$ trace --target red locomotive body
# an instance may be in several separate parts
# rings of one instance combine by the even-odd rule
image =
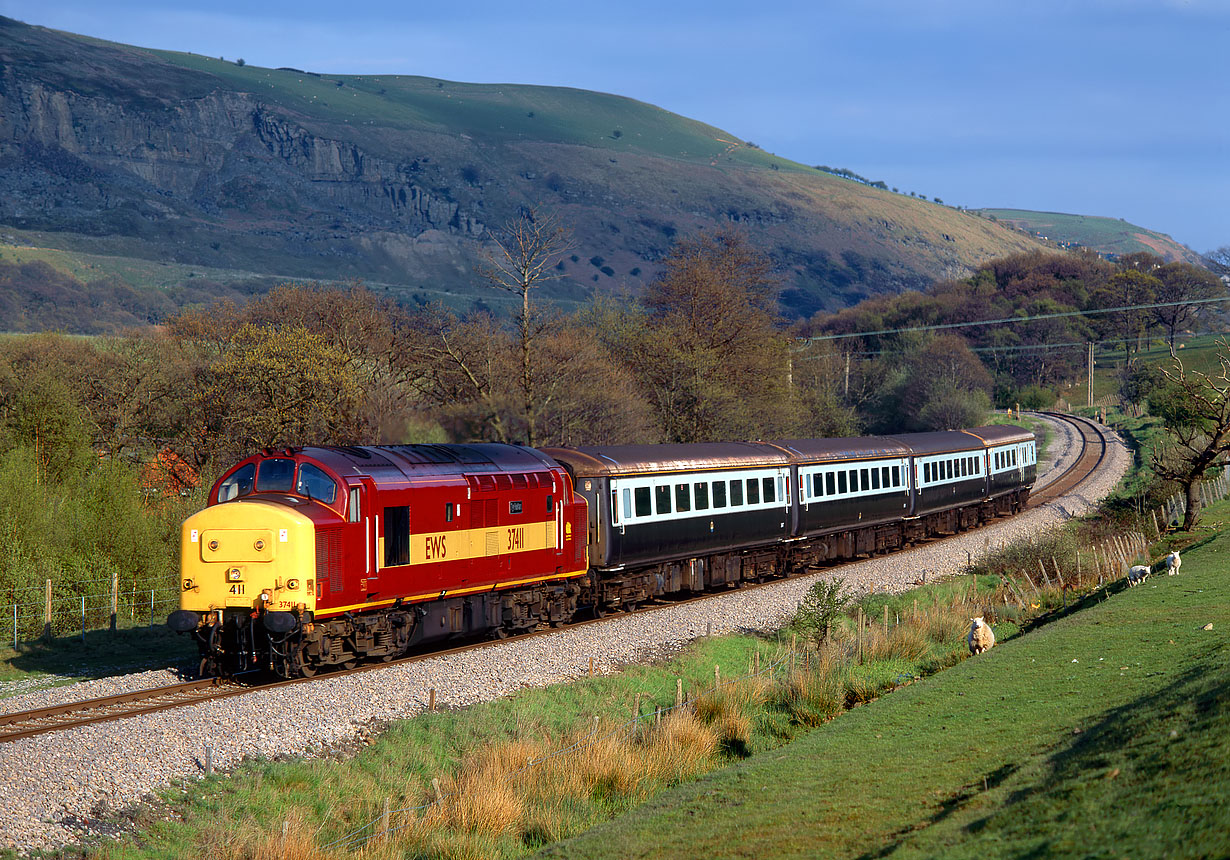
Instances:
[[[317,669],[372,657],[390,659],[417,643],[484,632],[503,636],[574,615],[586,583],[586,506],[564,468],[536,450],[517,446],[476,444],[309,448],[266,451],[240,462],[214,485],[207,508],[184,523],[184,596],[171,626],[195,631],[203,646],[205,671],[235,672],[267,662],[282,675],[313,674]]]

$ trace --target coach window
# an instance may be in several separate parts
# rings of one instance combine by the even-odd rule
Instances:
[[[848,488],[847,474],[845,470],[842,470],[837,473],[837,490],[838,494],[844,494],[847,492]]]
[[[730,482],[730,499],[732,507],[742,506],[744,504],[743,483],[742,479],[737,479]]]
[[[679,483],[675,485],[675,496],[676,510],[680,512],[686,512],[691,510],[691,501],[689,487],[688,483]]]
[[[635,503],[635,514],[638,518],[652,516],[650,487],[634,487]]]
[[[227,478],[219,488],[218,497],[219,502],[228,501],[251,492],[255,473],[255,464],[249,463]]]
[[[900,466],[892,466],[892,473],[893,485],[898,487],[902,485],[901,481]]]
[[[871,481],[870,488],[873,490],[880,490],[880,470],[876,468],[872,468],[870,474]]]
[[[923,483],[930,483],[931,479],[931,463],[923,463]]]
[[[866,468],[862,468],[860,475],[860,487],[865,491],[871,488],[869,477],[869,470]]]
[[[819,499],[823,494],[822,481],[822,477],[818,472],[812,475],[812,496]]]
[[[631,496],[631,491],[627,488],[622,489],[623,507],[623,516],[625,520],[631,517],[632,513]]]
[[[709,506],[708,490],[709,486],[707,482],[698,482],[693,485],[695,506],[695,510],[706,510]]]
[[[384,566],[404,565],[409,563],[409,506],[404,506],[384,507]]]
[[[946,468],[947,474],[947,479],[952,480],[955,476],[955,461],[951,459],[948,459]]]
[[[715,481],[712,486],[712,499],[714,508],[725,508],[727,503],[726,496],[726,492],[727,486],[725,481]]]
[[[756,478],[750,478],[746,480],[747,490],[747,499],[749,506],[760,503],[759,484]]]
[[[657,486],[654,488],[655,498],[655,506],[657,514],[668,514],[672,512],[671,503],[671,489],[669,485],[666,486]]]
[[[292,492],[294,485],[295,460],[291,459],[271,459],[261,462],[257,478],[256,488],[258,492]]]
[[[836,475],[832,472],[828,472],[825,477],[825,495],[830,496],[835,495],[837,491],[836,486]]]
[[[764,503],[770,503],[775,501],[774,490],[774,479],[771,477],[766,477],[762,479],[763,494],[762,494]]]
[[[618,496],[618,490],[612,489],[611,492],[611,514],[612,524],[619,524]]]

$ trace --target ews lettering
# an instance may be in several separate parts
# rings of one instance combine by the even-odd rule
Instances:
[[[507,545],[506,549],[509,551],[519,550],[524,548],[524,527],[517,527],[507,529]]]
[[[435,535],[425,537],[425,559],[430,560],[443,559],[447,556],[446,535]]]

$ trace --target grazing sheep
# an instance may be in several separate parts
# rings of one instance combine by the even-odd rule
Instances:
[[[1151,573],[1151,568],[1147,565],[1135,565],[1130,568],[1128,575],[1128,583],[1129,587],[1137,585],[1144,581]]]
[[[981,616],[972,619],[971,628],[967,638],[970,653],[974,655],[980,654],[994,646],[995,642],[995,636],[990,626],[986,624]]]
[[[1170,552],[1164,562],[1167,568],[1168,575],[1177,575],[1181,566],[1181,558],[1178,550]]]

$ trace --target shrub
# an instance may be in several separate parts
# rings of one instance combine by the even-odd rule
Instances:
[[[846,588],[844,578],[835,578],[831,580],[820,580],[813,584],[801,602],[795,616],[794,625],[806,636],[819,645],[824,643],[831,624],[841,613],[850,600],[852,596]]]

